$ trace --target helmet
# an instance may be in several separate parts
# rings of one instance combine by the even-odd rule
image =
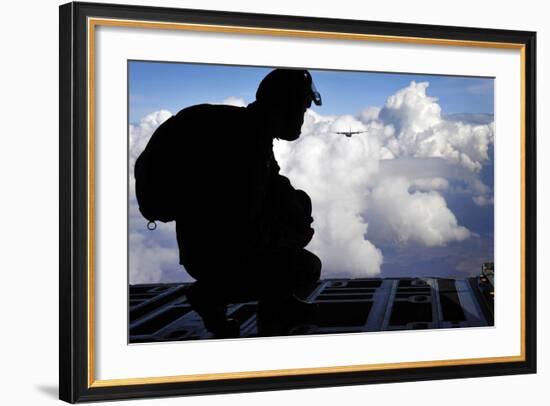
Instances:
[[[309,98],[317,105],[322,105],[321,95],[316,89],[311,76],[307,70],[293,69],[275,69],[266,76],[261,82],[256,93],[256,100],[269,105],[278,105],[287,103],[293,99],[305,97]]]

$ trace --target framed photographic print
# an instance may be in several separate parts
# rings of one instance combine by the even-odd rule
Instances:
[[[536,231],[535,76],[536,34],[531,32],[82,3],[70,3],[60,7],[60,397],[68,402],[298,388],[528,373],[536,372]]]

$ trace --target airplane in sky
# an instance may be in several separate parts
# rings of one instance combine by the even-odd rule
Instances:
[[[368,132],[366,131],[353,131],[352,132],[351,127],[349,131],[335,132],[337,134],[345,135],[347,137],[351,137],[352,135],[364,133]]]

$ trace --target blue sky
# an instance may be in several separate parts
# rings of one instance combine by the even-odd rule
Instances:
[[[258,84],[271,69],[233,66],[131,61],[128,65],[130,88],[130,122],[135,123],[148,113],[162,109],[166,109],[174,113],[186,106],[207,102],[220,102],[230,96],[242,98],[248,103],[253,101]],[[430,83],[430,93],[438,98],[443,111],[448,114],[459,113],[493,113],[494,105],[493,90],[493,80],[486,78],[408,74],[399,74],[310,70],[316,85],[323,97],[323,107],[313,106],[313,110],[321,112],[325,115],[355,114],[367,106],[380,106],[384,104],[387,97],[413,81]]]
[[[490,78],[385,73],[309,70],[323,99],[323,106],[315,106],[307,113],[300,141],[275,144],[275,152],[283,173],[298,187],[307,191],[313,200],[316,235],[308,248],[320,255],[324,266],[323,277],[413,276],[466,277],[475,274],[482,262],[493,260],[493,241],[494,217],[493,194],[494,81]],[[220,103],[229,98],[236,98],[248,103],[252,102],[259,82],[272,69],[266,68],[130,61],[129,66],[130,167],[156,127],[171,114],[191,105],[202,103]],[[173,223],[163,224],[153,233],[146,230],[133,195],[131,182],[130,203],[130,282],[134,283],[187,281],[190,277],[177,265],[177,251]],[[336,137],[335,132],[351,128],[367,130],[367,136]],[[348,173],[355,171],[358,165],[365,165],[360,177],[350,183]],[[307,146],[313,144],[328,154],[319,159]],[[327,161],[341,169],[341,174],[326,169]],[[358,162],[350,159],[351,155],[360,157]],[[346,207],[341,201],[355,202]],[[334,190],[332,195],[318,191]],[[297,167],[291,159],[302,161]],[[335,226],[333,218],[340,219]]]

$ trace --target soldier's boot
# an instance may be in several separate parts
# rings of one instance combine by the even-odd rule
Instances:
[[[224,304],[216,303],[211,300],[208,300],[208,296],[204,294],[200,286],[194,284],[186,291],[187,300],[192,307],[199,315],[202,318],[205,328],[212,333],[217,338],[234,338],[240,336],[240,326],[237,320],[231,318],[227,318],[226,314],[227,306]]]

